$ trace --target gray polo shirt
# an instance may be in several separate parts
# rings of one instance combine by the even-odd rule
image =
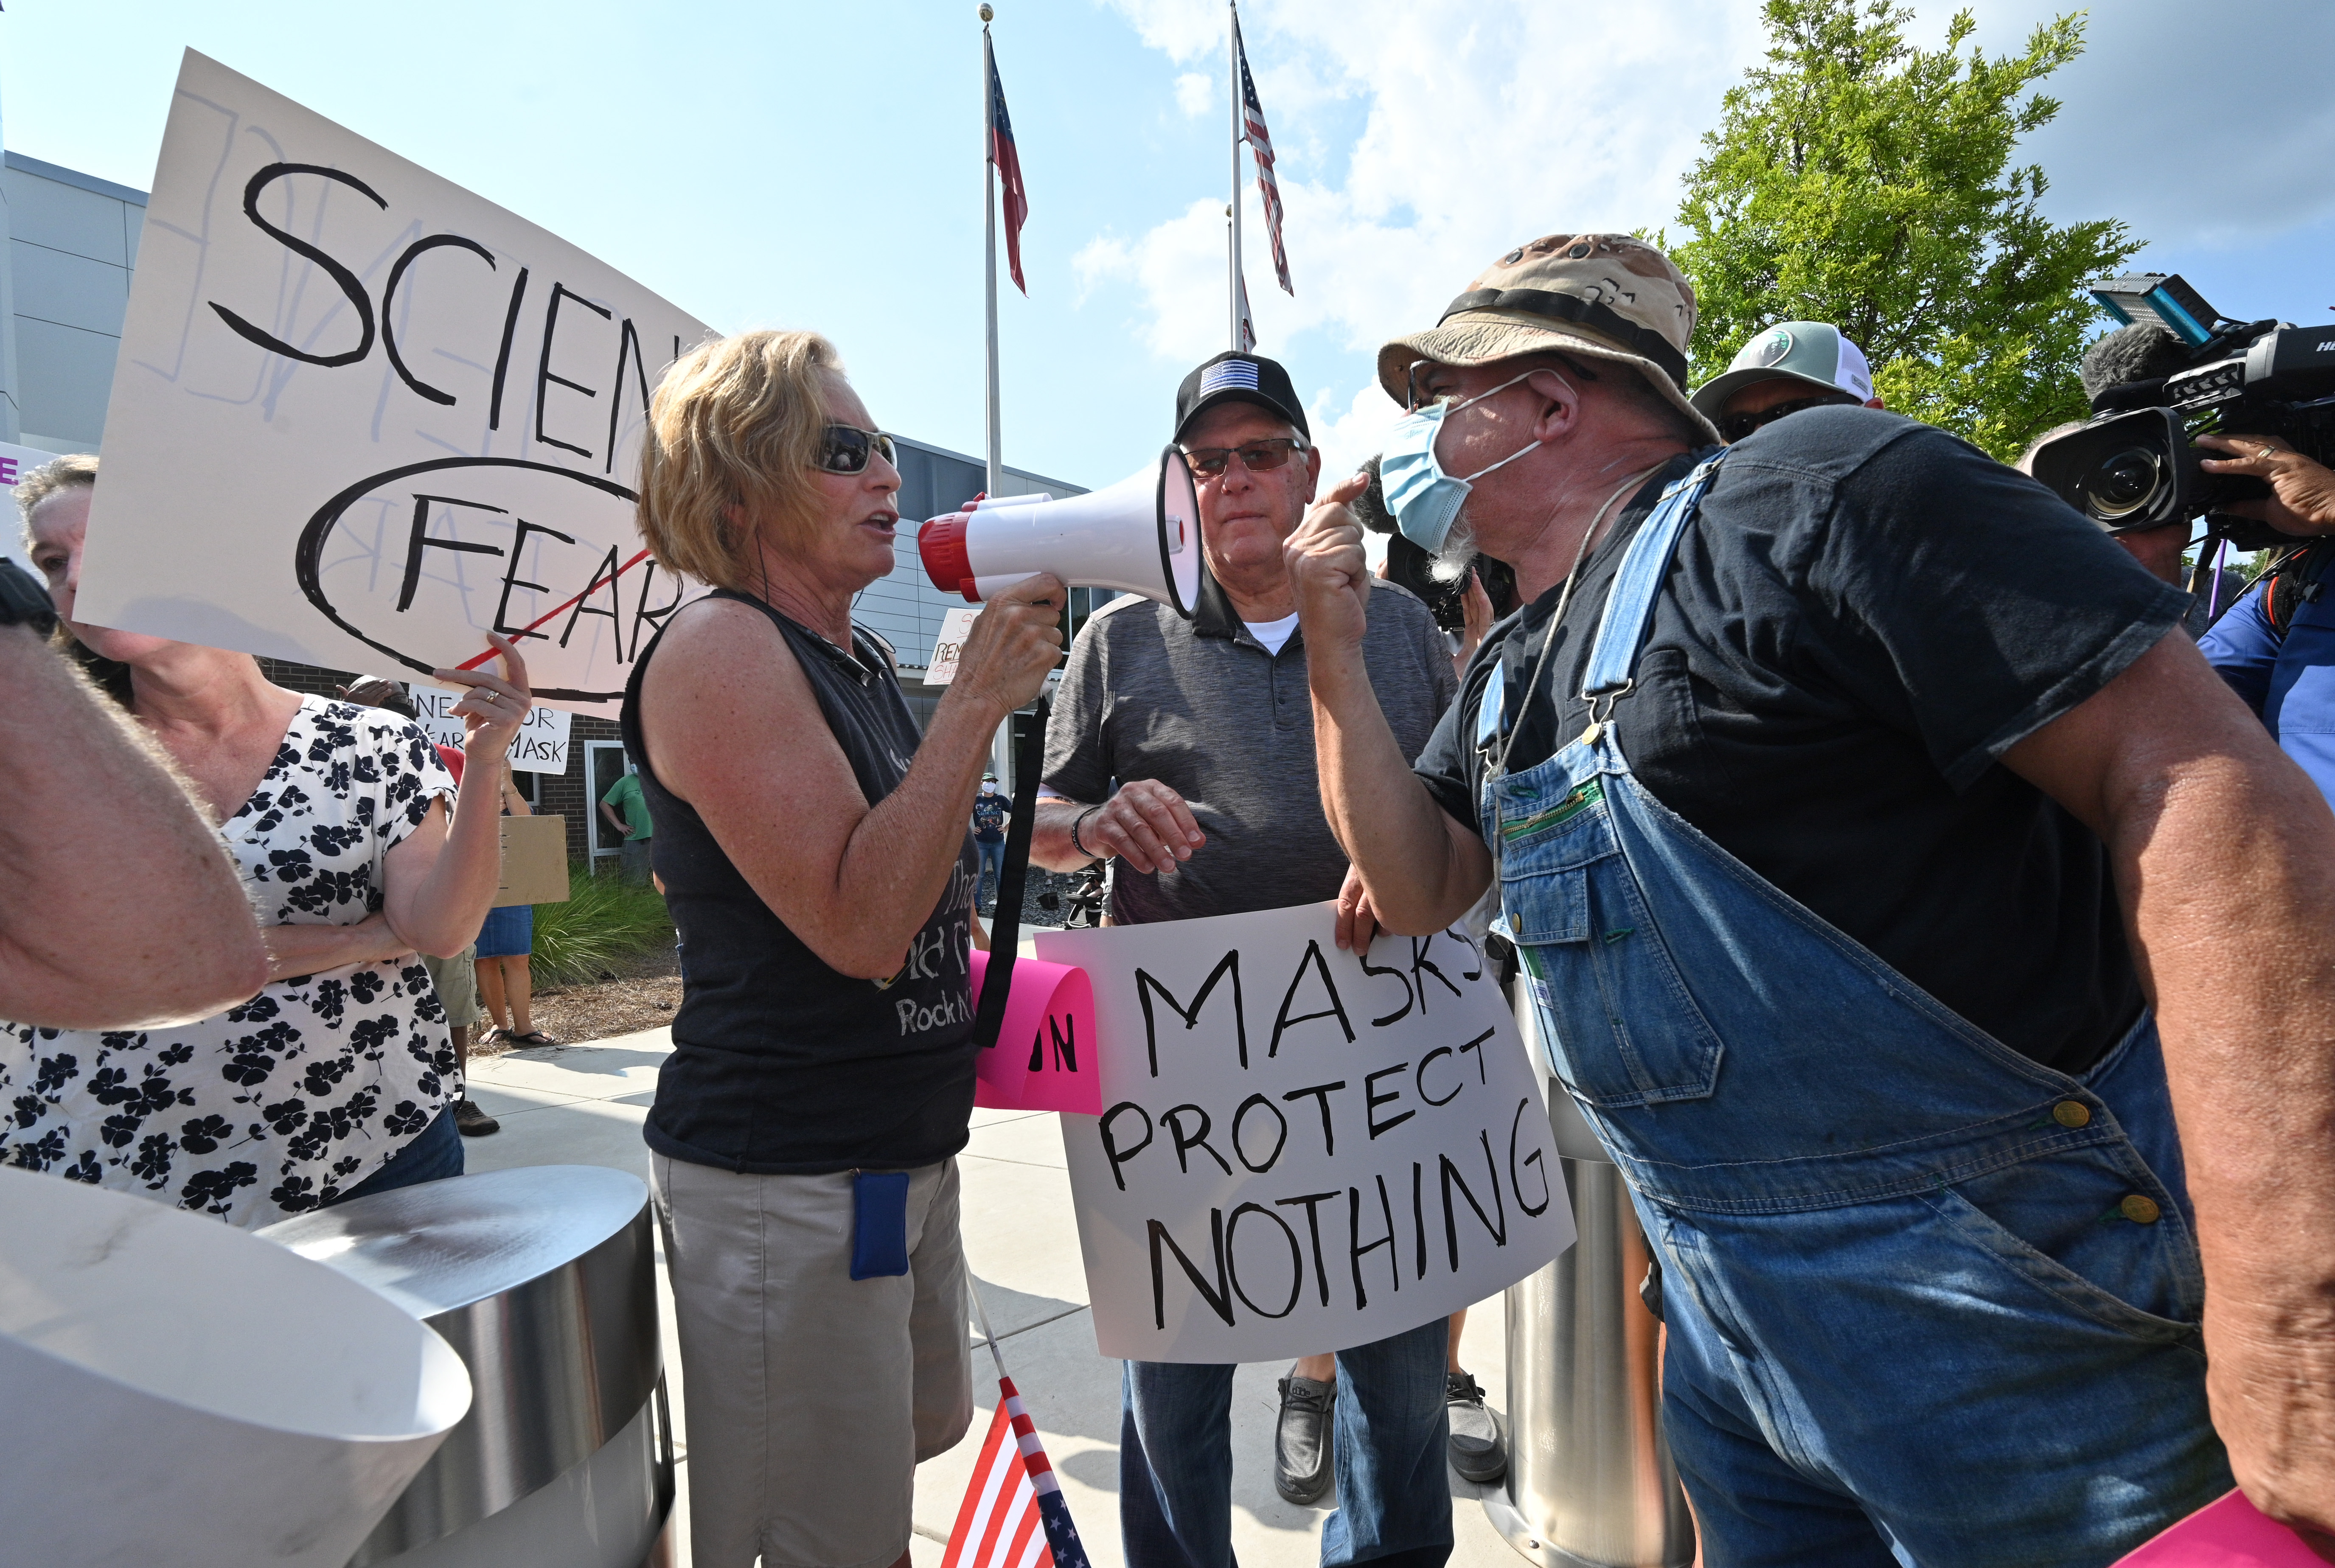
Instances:
[[[1348,865],[1322,811],[1302,629],[1274,655],[1247,631],[1218,586],[1205,575],[1195,617],[1188,622],[1153,600],[1124,596],[1097,613],[1082,626],[1068,657],[1045,738],[1045,787],[1071,799],[1100,803],[1119,782],[1155,779],[1182,795],[1208,841],[1174,871],[1148,876],[1111,862],[1109,913],[1115,923],[1136,924],[1277,908],[1334,897]],[[1419,756],[1458,687],[1448,646],[1424,604],[1404,588],[1374,579],[1363,653],[1372,685],[1405,758]]]

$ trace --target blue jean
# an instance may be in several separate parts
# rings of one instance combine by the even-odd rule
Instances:
[[[1622,1170],[1663,1270],[1665,1430],[1699,1520],[1708,1568],[2013,1568],[2106,1564],[2233,1485],[2205,1406],[2202,1271],[2156,1028],[2146,1015],[2082,1077],[2054,1071],[1977,1030],[1673,814],[1634,778],[1608,723],[1532,769],[1485,781],[1481,817],[1500,875],[1503,929],[1517,943],[1554,1067]],[[1629,546],[1592,655],[1588,688],[1617,702],[1682,518],[1668,498]]]
[[[464,1174],[464,1151],[453,1108],[450,1106],[434,1118],[426,1128],[364,1181],[321,1206],[328,1206],[379,1193]]]
[[[1451,1500],[1446,1469],[1446,1320],[1440,1319],[1374,1343],[1338,1352],[1333,1458],[1339,1507],[1324,1524],[1320,1548],[1323,1568],[1366,1562],[1390,1568],[1441,1568],[1453,1546]],[[1232,1461],[1229,1425],[1233,1365],[1125,1362],[1120,1454],[1120,1520],[1127,1568],[1236,1568],[1230,1538]]]
[[[995,888],[1001,887],[1006,847],[1003,838],[992,842],[975,838],[975,847],[979,856],[979,863],[976,876],[976,892],[982,877],[985,876],[994,878],[993,895]]]

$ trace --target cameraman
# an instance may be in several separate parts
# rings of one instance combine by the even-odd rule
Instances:
[[[2310,541],[2292,549],[2204,634],[2199,644],[2207,660],[2330,799],[2335,801],[2335,604],[2321,590],[2335,555],[2335,473],[2274,437],[2233,434],[2199,436],[2195,445],[2230,455],[2200,464],[2209,474],[2254,477],[2271,485],[2272,496],[2233,504],[2226,510]]]

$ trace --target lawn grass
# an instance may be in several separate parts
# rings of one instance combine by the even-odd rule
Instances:
[[[669,947],[674,940],[673,921],[664,902],[652,886],[625,884],[612,866],[596,877],[583,861],[570,863],[570,897],[567,903],[535,905],[532,970],[536,983],[544,986],[573,984],[599,979],[610,962],[657,947]]]

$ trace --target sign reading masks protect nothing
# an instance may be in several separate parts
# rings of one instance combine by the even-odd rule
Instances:
[[[1365,960],[1335,946],[1333,904],[1212,918],[1036,935],[1041,959],[1083,967],[1093,983],[1103,1114],[1061,1117],[1099,1348],[1107,1357],[1215,1364],[1274,1360],[1364,1345],[1482,1301],[1552,1261],[1574,1240],[1573,1219],[1536,1076],[1482,953],[1462,934],[1379,938]]]
[[[636,473],[649,393],[674,357],[707,335],[704,325],[576,247],[189,50],[183,62],[140,239],[80,584],[77,617],[100,624],[321,665],[412,678],[485,653],[489,628],[519,641],[538,702],[613,716],[632,665],[661,624],[700,588],[647,559],[635,519]]]

